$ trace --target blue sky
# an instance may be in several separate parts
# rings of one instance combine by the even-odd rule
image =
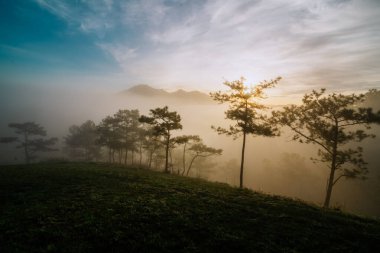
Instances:
[[[244,76],[252,83],[280,76],[284,78],[279,87],[279,94],[298,94],[321,86],[337,91],[354,91],[380,87],[380,0],[265,0],[190,0],[132,0],[128,1],[106,0],[2,0],[0,4],[0,85],[11,85],[75,87],[120,90],[139,83],[144,83],[167,89],[185,88],[208,91],[222,88],[223,79],[231,80]]]

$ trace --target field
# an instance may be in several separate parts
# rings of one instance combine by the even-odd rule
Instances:
[[[380,252],[380,222],[331,210],[324,210],[316,206],[286,198],[259,193],[222,184],[150,171],[103,164],[68,163],[42,164],[6,166],[0,167],[0,252],[207,252]]]

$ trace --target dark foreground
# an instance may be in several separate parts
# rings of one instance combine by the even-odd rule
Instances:
[[[335,211],[325,211],[317,207],[284,198],[271,196],[230,187],[226,185],[141,170],[128,169],[96,164],[42,164],[26,166],[0,166],[0,252],[248,252],[380,252],[380,222],[340,213]]]

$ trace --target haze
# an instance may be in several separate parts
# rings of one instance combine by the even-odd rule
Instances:
[[[200,173],[201,177],[237,185],[240,147],[241,141],[218,135],[210,129],[210,125],[226,125],[230,123],[224,119],[225,106],[215,104],[183,103],[177,100],[169,101],[164,99],[129,95],[124,96],[119,93],[141,83],[158,89],[210,92],[222,89],[224,80],[234,80],[243,75],[252,84],[279,76],[283,78],[265,102],[275,107],[290,103],[300,103],[303,94],[314,89],[327,88],[329,92],[356,93],[380,87],[380,2],[376,0],[274,1],[163,1],[126,1],[106,0],[100,1],[21,0],[17,1],[1,1],[0,7],[0,137],[13,134],[7,123],[34,121],[44,126],[49,136],[60,137],[60,148],[71,124],[79,125],[89,119],[96,123],[120,109],[139,109],[141,114],[147,114],[150,109],[165,105],[182,115],[184,130],[177,134],[199,134],[208,145],[223,149],[223,155],[212,160],[215,165]],[[287,132],[280,138],[248,138],[245,186],[264,192],[294,197],[320,204],[323,200],[328,170],[321,169],[321,165],[311,163],[309,157],[316,154],[316,147],[292,143]],[[378,149],[380,137],[378,133],[378,138],[364,142],[366,157],[369,163],[370,178],[366,181],[344,181],[335,190],[332,203],[348,211],[366,215],[380,216],[380,186]],[[0,164],[21,163],[23,154],[8,147],[0,146]],[[376,126],[372,132],[380,132]],[[60,152],[54,156],[65,156]]]

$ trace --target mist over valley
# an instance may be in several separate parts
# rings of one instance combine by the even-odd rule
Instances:
[[[43,154],[41,159],[46,159],[50,157],[69,159],[64,151],[64,140],[71,125],[79,125],[88,120],[92,120],[97,124],[108,115],[112,115],[120,109],[138,109],[141,115],[148,113],[150,109],[165,106],[178,112],[182,119],[183,129],[174,133],[174,135],[198,135],[210,146],[223,149],[223,155],[208,159],[209,164],[201,164],[192,175],[214,181],[225,182],[234,186],[238,186],[239,178],[239,159],[241,150],[241,138],[234,140],[228,136],[219,135],[211,129],[211,125],[226,126],[232,122],[225,119],[224,111],[228,107],[217,103],[210,98],[208,94],[197,91],[189,91],[179,90],[171,92],[145,85],[137,85],[128,89],[117,92],[95,92],[79,90],[39,89],[11,87],[1,95],[6,105],[3,109],[1,123],[1,131],[3,135],[13,135],[12,130],[7,127],[9,122],[18,122],[33,121],[40,124],[46,128],[48,135],[60,138],[57,146],[60,151],[47,154]],[[329,170],[322,164],[313,163],[309,157],[315,157],[318,149],[313,145],[302,144],[291,141],[291,133],[285,127],[281,136],[268,138],[262,137],[248,137],[246,154],[245,186],[254,190],[296,198],[318,204],[322,203]],[[335,189],[332,204],[344,210],[360,214],[378,216],[380,211],[380,198],[376,193],[379,189],[380,172],[378,168],[379,160],[377,154],[379,138],[367,140],[361,145],[364,149],[365,158],[369,165],[369,172],[367,181],[345,179]],[[23,150],[14,150],[14,146],[1,145],[1,155],[0,159],[2,164],[23,163]],[[375,92],[368,100],[368,104],[375,109],[380,108],[379,102],[379,94]],[[182,158],[179,149],[174,160],[175,166],[180,167]],[[379,135],[379,127],[375,126],[371,131]],[[268,111],[282,107],[275,104]],[[7,101],[19,101],[13,104]]]

